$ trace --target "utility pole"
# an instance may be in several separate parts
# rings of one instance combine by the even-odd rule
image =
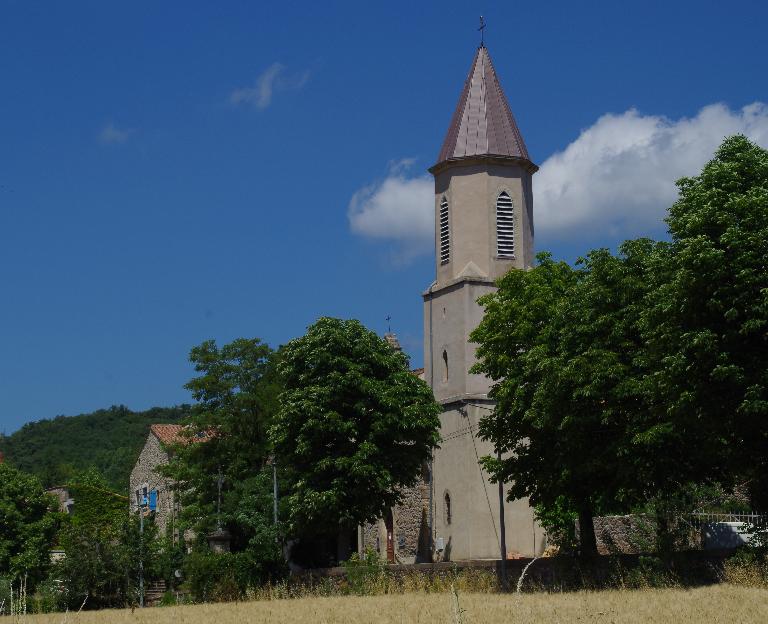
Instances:
[[[500,478],[498,484],[499,506],[499,516],[501,563],[501,587],[503,592],[508,591],[508,585],[506,559],[506,547],[505,524],[503,481]],[[501,453],[497,450],[497,460],[501,462]]]
[[[273,519],[276,527],[278,523],[278,484],[277,479],[276,460],[273,456],[272,466],[273,470]]]
[[[221,494],[223,482],[223,478],[220,465],[218,468],[217,483],[217,531],[221,531],[222,528],[221,523]]]
[[[142,495],[139,507],[140,523],[139,557],[139,592],[140,608],[144,608],[144,581],[143,558],[143,543],[144,521],[144,507],[146,503],[146,498],[142,493]]]

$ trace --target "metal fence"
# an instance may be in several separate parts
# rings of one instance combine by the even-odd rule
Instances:
[[[768,515],[754,512],[746,513],[692,513],[692,525],[697,528],[700,535],[700,547],[705,549],[734,548],[752,543],[761,535],[765,535]]]
[[[691,514],[692,523],[699,528],[707,524],[714,523],[744,523],[750,526],[765,527],[768,520],[768,514],[752,512],[744,513],[718,513],[698,512]]]

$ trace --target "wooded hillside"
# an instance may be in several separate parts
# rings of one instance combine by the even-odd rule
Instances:
[[[167,408],[157,407],[141,412],[134,412],[124,406],[115,406],[76,416],[64,416],[28,423],[10,436],[0,436],[0,449],[5,455],[6,460],[20,469],[38,476],[46,487],[63,484],[76,471],[94,467],[105,477],[111,487],[118,491],[126,490],[130,471],[143,445],[152,423],[176,423],[190,411],[188,404]]]

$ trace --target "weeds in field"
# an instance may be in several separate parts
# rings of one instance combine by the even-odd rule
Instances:
[[[356,595],[364,596],[415,593],[447,593],[453,590],[464,593],[494,593],[498,591],[498,583],[496,575],[492,570],[474,569],[459,570],[458,568],[441,572],[427,573],[414,571],[394,574],[387,569],[386,565],[376,564],[355,563],[350,566],[345,576],[331,577],[317,577],[310,575],[294,578],[288,581],[284,580],[248,590],[245,597],[251,600],[274,600],[313,597]]]
[[[749,549],[740,551],[724,563],[722,580],[728,583],[749,587],[768,588],[768,554],[764,549],[756,550]]]
[[[464,616],[466,612],[459,604],[459,597],[455,588],[452,584],[450,588],[453,602],[453,624],[465,624]]]
[[[521,593],[523,583],[527,572],[530,567],[539,557],[534,557],[524,568],[521,573],[516,586],[516,593],[519,594]]]
[[[364,555],[349,562],[343,575],[325,576],[308,574],[280,580],[238,591],[210,595],[200,602],[278,601],[309,598],[403,595],[410,596],[440,594],[446,606],[450,605],[454,621],[465,624],[464,601],[475,595],[489,595],[501,593],[495,568],[458,568],[423,570],[392,569],[374,556]],[[551,562],[541,569],[532,560],[521,572],[514,590],[521,600],[526,594],[592,591],[611,589],[627,590],[690,587],[700,583],[721,581],[730,585],[768,589],[768,553],[746,548],[725,562],[719,575],[710,567],[703,577],[694,568],[676,567],[657,557],[642,557],[629,568],[618,557],[597,567],[589,561],[565,558]],[[59,585],[39,585],[34,595],[26,596],[23,581],[0,581],[0,613],[14,615],[17,623],[32,614],[60,611],[72,600],[62,600],[65,590]],[[162,605],[172,607],[184,603],[194,602],[191,594],[182,595],[182,600],[172,591],[163,596]],[[87,602],[78,600],[78,612],[85,608]],[[70,614],[66,613],[60,624],[66,624]]]

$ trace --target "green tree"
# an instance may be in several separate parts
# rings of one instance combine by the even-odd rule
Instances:
[[[626,241],[616,257],[605,250],[592,251],[574,269],[539,255],[539,266],[530,271],[513,271],[499,281],[499,291],[480,300],[487,313],[472,337],[479,345],[476,371],[492,377],[496,411],[481,422],[481,433],[505,454],[504,460],[484,459],[494,478],[512,482],[512,497],[529,496],[549,526],[578,512],[584,551],[594,550],[590,528],[592,513],[628,510],[653,499],[661,534],[667,533],[668,511],[693,498],[686,493],[720,482],[730,486],[738,477],[751,483],[754,503],[761,507],[768,502],[768,426],[768,272],[768,152],[739,136],[727,139],[699,176],[679,181],[680,196],[667,217],[673,242]]]
[[[739,135],[726,139],[699,176],[679,180],[680,194],[667,219],[673,245],[666,269],[671,278],[657,287],[647,317],[645,332],[654,369],[648,377],[648,391],[654,395],[656,424],[649,432],[672,453],[683,460],[672,474],[679,483],[693,477],[703,480],[719,480],[728,483],[739,477],[750,483],[753,504],[761,509],[768,506],[768,377],[768,152]]]
[[[400,488],[412,484],[438,441],[439,408],[429,387],[409,371],[408,358],[355,320],[321,318],[301,337],[290,342],[284,347],[279,368],[285,388],[280,398],[280,408],[271,430],[275,455],[287,482],[289,531],[294,535],[312,534],[348,536],[350,530],[361,523],[377,519],[400,500]]]
[[[537,266],[529,271],[513,270],[498,281],[498,291],[481,298],[479,302],[485,309],[484,318],[470,337],[478,346],[477,353],[478,361],[472,371],[485,374],[493,380],[490,396],[496,400],[495,410],[481,419],[480,432],[482,437],[493,442],[497,451],[505,457],[500,461],[487,456],[483,461],[493,480],[511,483],[510,498],[530,497],[532,504],[552,508],[557,504],[565,516],[577,502],[569,491],[563,492],[556,478],[568,475],[568,467],[549,463],[561,450],[559,436],[552,436],[556,425],[549,414],[538,414],[534,407],[539,389],[555,372],[550,363],[556,353],[558,338],[557,329],[551,320],[558,315],[577,279],[574,270],[566,263],[553,261],[548,253],[537,255]],[[543,450],[547,457],[538,457]],[[544,480],[543,469],[549,473]]]
[[[557,515],[567,522],[578,513],[582,553],[596,553],[592,518],[596,512],[622,510],[646,494],[642,476],[647,457],[636,450],[633,440],[637,419],[647,408],[643,385],[646,367],[640,321],[648,292],[647,275],[658,254],[663,254],[666,246],[646,240],[624,242],[617,257],[605,249],[593,250],[572,269],[564,263],[555,263],[545,254],[539,256],[539,265],[531,271],[513,271],[499,281],[499,290],[481,299],[487,314],[471,338],[480,344],[475,372],[487,373],[495,381],[490,395],[498,401],[494,412],[484,418],[480,426],[481,435],[493,442],[505,456],[501,461],[487,457],[484,462],[494,478],[512,482],[510,495],[516,498],[527,496],[539,508],[541,516],[551,524]]]
[[[95,526],[107,528],[119,525],[127,514],[128,498],[120,493],[116,493],[111,490],[107,481],[95,467],[90,469],[77,473],[68,481],[67,488],[75,503],[70,520],[74,526]]]
[[[186,384],[196,402],[187,421],[189,442],[173,448],[173,458],[166,471],[180,483],[178,494],[183,497],[183,520],[196,530],[201,542],[198,547],[205,549],[205,536],[220,524],[231,533],[233,552],[248,552],[251,582],[256,583],[281,573],[284,564],[277,540],[277,528],[273,522],[272,470],[268,463],[270,448],[267,431],[276,410],[280,386],[276,370],[277,354],[259,340],[240,338],[219,348],[214,341],[207,341],[191,349],[190,358],[198,375]],[[218,479],[222,478],[221,511],[218,515]]]
[[[50,561],[50,551],[53,545],[61,515],[57,513],[58,504],[55,498],[45,493],[39,480],[34,476],[26,474],[7,463],[0,463],[0,576],[19,577],[27,576],[29,589],[33,589],[35,584],[44,576]]]
[[[70,608],[76,608],[86,599],[89,607],[124,606],[138,603],[139,569],[143,565],[145,578],[149,579],[157,574],[159,544],[156,539],[156,528],[150,518],[145,519],[144,531],[140,534],[138,517],[128,513],[128,498],[110,491],[106,481],[97,470],[91,469],[75,476],[68,485],[75,501],[72,514],[60,533],[60,544],[66,556],[54,566],[54,577],[61,581],[66,593],[66,602]]]

